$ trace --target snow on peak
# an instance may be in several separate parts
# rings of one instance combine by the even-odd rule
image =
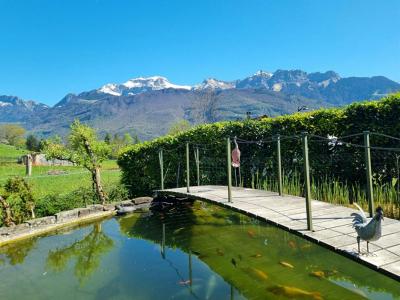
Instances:
[[[258,76],[267,77],[269,78],[273,76],[273,73],[267,72],[260,70],[256,72],[253,76]]]
[[[223,81],[212,78],[209,78],[205,80],[201,83],[202,84],[196,85],[194,89],[198,90],[205,89],[229,89],[234,88],[234,83]]]
[[[119,85],[115,84],[107,84],[103,86],[98,90],[98,91],[102,93],[108,94],[116,96],[121,96],[122,94],[119,88]]]
[[[171,88],[176,89],[183,89],[190,90],[191,88],[190,86],[176,85],[171,83],[167,78],[160,76],[154,76],[150,77],[146,77],[148,78],[140,77],[132,79],[130,79],[122,85],[129,89],[134,88],[142,88],[144,87],[149,88],[153,90],[159,90]]]
[[[8,102],[4,102],[0,101],[0,107],[11,106],[12,106],[12,104]]]
[[[170,83],[167,78],[160,76],[154,76],[150,77],[140,77],[131,79],[122,84],[106,84],[96,91],[107,94],[115,96],[128,95],[133,95],[153,90],[174,89],[179,89],[190,90],[191,88],[190,86],[178,85]]]

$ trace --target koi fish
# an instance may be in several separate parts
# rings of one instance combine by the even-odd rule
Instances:
[[[322,271],[314,271],[310,273],[310,276],[316,277],[320,279],[324,278],[325,277],[325,273]]]
[[[259,258],[263,256],[259,253],[255,253],[257,254],[251,255],[251,257],[255,258]]]
[[[224,256],[224,253],[221,249],[217,248],[216,251],[217,255],[222,256]]]
[[[255,268],[249,267],[244,269],[241,269],[252,277],[260,281],[267,281],[268,279],[268,275],[263,271]]]
[[[297,247],[296,243],[294,241],[290,240],[288,243],[288,246],[292,249],[296,249]]]
[[[283,266],[288,268],[292,268],[293,270],[294,266],[293,265],[289,263],[284,261],[280,261],[279,263]]]
[[[312,247],[311,244],[306,244],[302,246],[301,249],[308,249]]]
[[[266,280],[268,279],[268,275],[263,271],[255,268],[252,268],[253,272],[261,279],[265,281]]]
[[[241,262],[242,260],[242,255],[240,254],[239,253],[238,257]]]
[[[324,273],[326,277],[328,277],[336,274],[339,272],[336,270],[323,270]]]
[[[269,288],[267,290],[272,293],[279,296],[284,296],[288,298],[297,299],[307,299],[320,300],[324,300],[319,292],[311,292],[303,290],[299,288],[294,287],[277,285]]]
[[[255,233],[253,230],[248,230],[247,233],[251,238],[254,238],[256,234]]]

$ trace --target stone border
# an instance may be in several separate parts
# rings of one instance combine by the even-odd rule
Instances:
[[[103,206],[99,204],[89,205],[84,208],[78,208],[60,212],[52,216],[48,216],[29,220],[15,226],[9,227],[0,227],[0,247],[7,244],[32,237],[44,234],[61,228],[88,222],[98,219],[109,217],[117,214],[117,205],[132,205],[138,208],[143,208],[147,204],[151,202],[152,198],[148,197],[135,198],[135,199],[118,202],[110,203]]]

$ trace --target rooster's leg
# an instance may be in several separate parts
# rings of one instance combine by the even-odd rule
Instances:
[[[367,241],[367,253],[369,253],[369,241]]]
[[[360,238],[361,237],[357,236],[358,249],[358,253],[360,253]]]

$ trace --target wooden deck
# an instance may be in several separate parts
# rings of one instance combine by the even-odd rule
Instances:
[[[358,210],[314,200],[312,201],[313,231],[307,231],[307,221],[305,209],[305,198],[290,196],[279,196],[277,193],[245,188],[232,188],[232,202],[228,202],[227,186],[194,186],[190,188],[190,193],[186,193],[186,188],[167,189],[157,191],[158,194],[181,196],[217,203],[224,206],[264,220],[326,247],[393,278],[400,281],[400,221],[388,218],[384,219],[382,231],[383,235],[378,241],[370,243],[370,254],[366,254],[366,242],[362,242],[361,246],[362,254],[358,256],[356,234],[352,226],[350,214]]]

